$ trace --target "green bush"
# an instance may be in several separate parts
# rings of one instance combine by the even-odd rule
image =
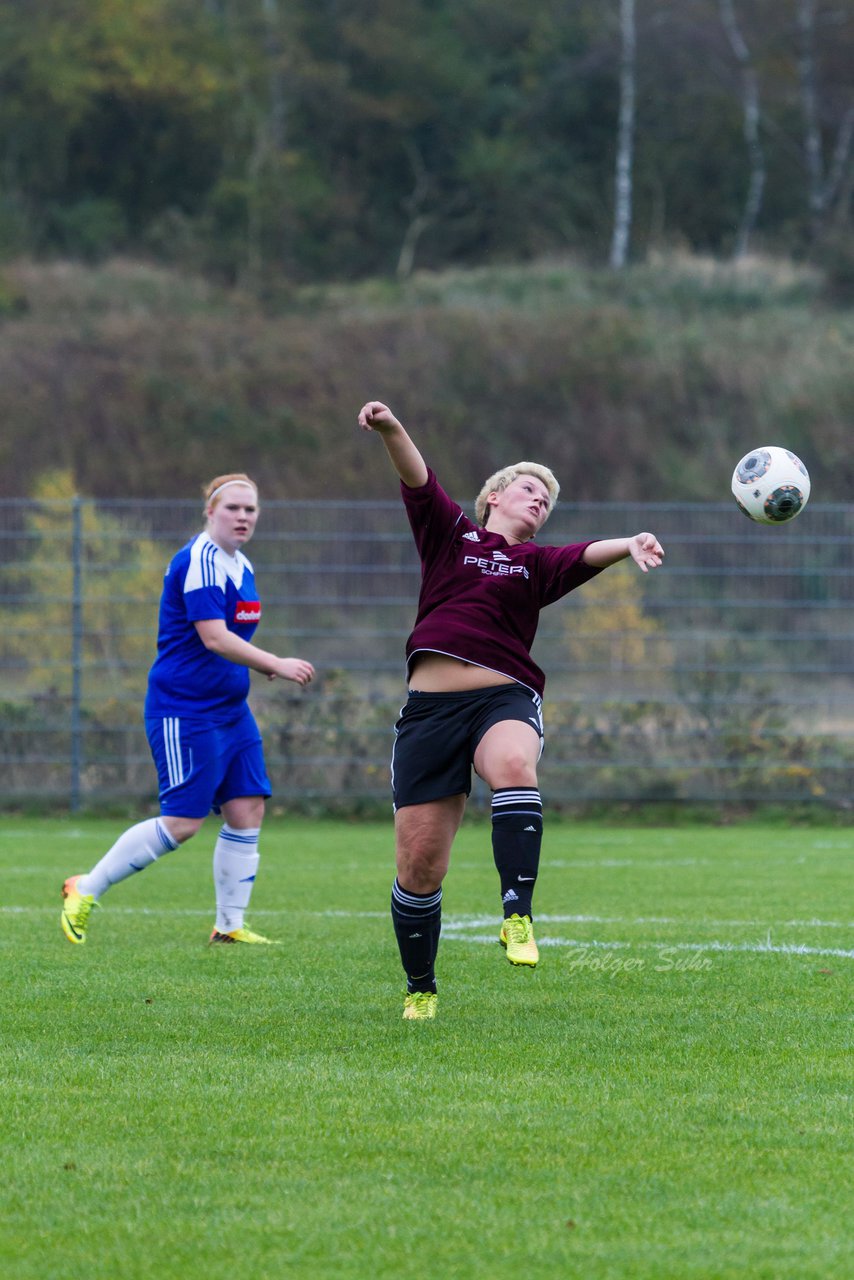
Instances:
[[[65,254],[92,263],[103,261],[118,250],[126,240],[128,229],[124,214],[120,206],[115,201],[92,198],[88,198],[68,206],[57,206],[52,209],[49,219],[54,240]]]
[[[836,305],[847,306],[854,304],[854,231],[846,229],[832,234],[823,243],[817,254],[817,258],[825,273],[824,293],[828,300]]]

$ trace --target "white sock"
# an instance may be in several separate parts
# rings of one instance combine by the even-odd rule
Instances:
[[[258,843],[261,828],[237,830],[223,823],[215,847],[213,861],[213,870],[216,899],[216,930],[223,933],[232,932],[243,927],[245,911],[249,903],[259,862]]]
[[[78,892],[93,895],[97,900],[113,885],[146,868],[166,853],[175,850],[178,846],[159,819],[152,818],[138,824],[125,831],[89,873],[81,877],[78,883]]]

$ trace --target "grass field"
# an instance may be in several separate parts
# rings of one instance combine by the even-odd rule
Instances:
[[[391,826],[306,820],[268,823],[251,923],[285,943],[281,948],[209,948],[213,820],[190,847],[114,890],[94,917],[86,947],[70,947],[58,928],[63,876],[86,868],[121,828],[118,822],[7,819],[1,836],[3,999],[1,1261],[14,1280],[223,1280],[227,1277],[466,1280],[513,1275],[587,1280],[842,1279],[854,1274],[851,1232],[852,1009],[854,930],[849,892],[854,830],[753,825],[662,829],[551,823],[536,900],[542,961],[536,972],[513,970],[497,944],[498,897],[487,826],[463,828],[446,885],[438,1020],[403,1023],[401,976],[388,916]]]

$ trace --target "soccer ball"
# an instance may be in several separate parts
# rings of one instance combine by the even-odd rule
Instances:
[[[802,511],[810,496],[810,479],[806,468],[799,458],[790,450],[777,446],[762,446],[745,455],[735,468],[732,479],[732,492],[741,511],[752,520],[766,524],[778,524],[792,520]]]

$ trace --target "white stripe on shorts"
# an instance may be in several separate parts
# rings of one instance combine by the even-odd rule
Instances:
[[[180,718],[163,718],[163,730],[169,782],[170,789],[184,782],[184,775],[180,743]]]

